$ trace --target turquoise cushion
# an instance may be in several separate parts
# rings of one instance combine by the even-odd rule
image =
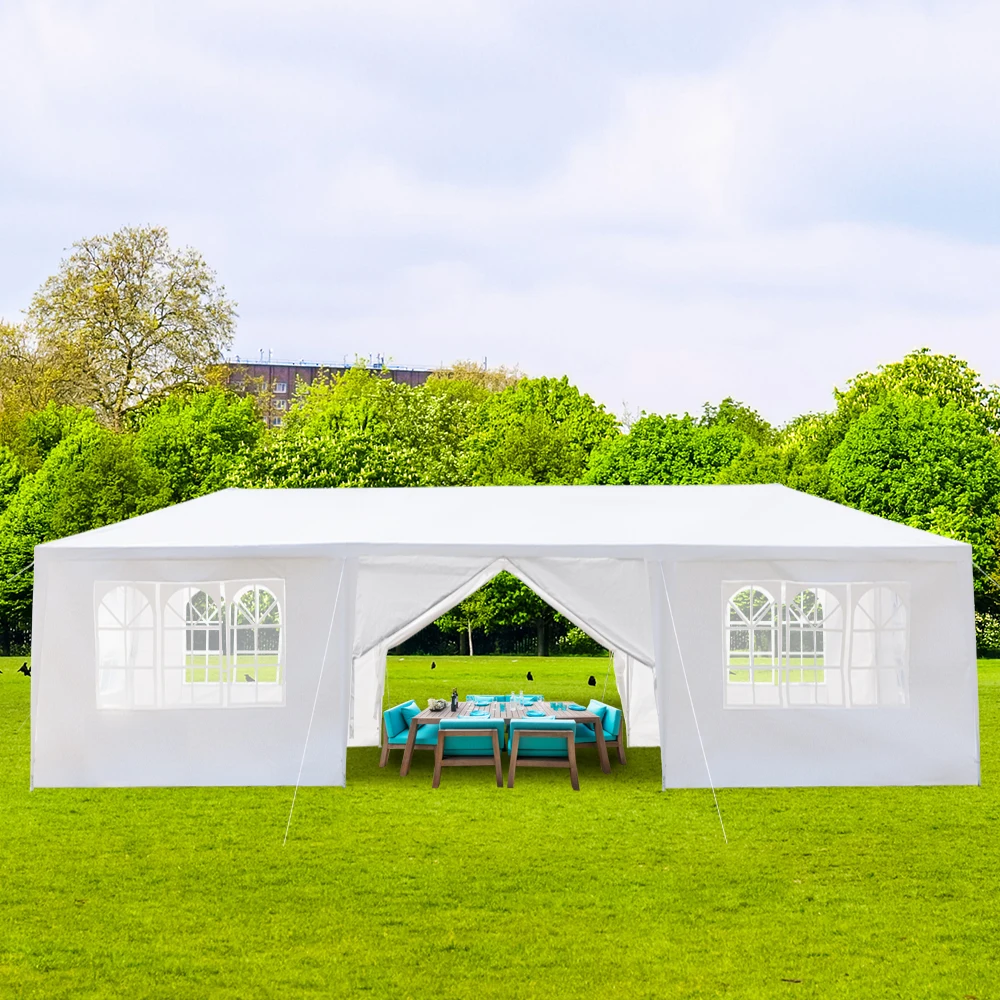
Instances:
[[[601,720],[603,722],[605,718],[605,714],[609,706],[602,702],[595,699],[591,699],[587,707],[587,711],[597,715]]]
[[[617,738],[621,723],[622,714],[620,710],[611,706],[607,706],[604,714],[603,727],[606,738],[613,740]]]
[[[518,756],[536,757],[566,758],[568,754],[567,744],[564,740],[545,737],[533,739],[523,734],[519,739]],[[510,735],[507,746],[508,752],[512,752],[513,742],[513,733],[518,730],[527,731],[540,729],[545,731],[564,730],[573,733],[576,724],[570,720],[539,719],[531,718],[514,720],[510,724]]]
[[[533,703],[537,701],[545,701],[544,696],[539,694],[533,694],[529,695],[524,695],[524,702],[527,704]]]
[[[490,730],[497,731],[499,747],[503,745],[504,719],[480,718],[467,718],[443,718],[439,726],[445,733],[444,756],[488,756],[492,758],[494,747]],[[483,737],[475,736],[447,737],[448,729],[469,729],[484,730]]]
[[[593,726],[581,723],[576,725],[576,731],[575,740],[577,744],[586,743],[596,743],[596,735]]]
[[[405,733],[408,729],[408,724],[404,719],[402,712],[402,706],[396,706],[383,713],[386,730],[387,735],[390,741],[400,733]]]
[[[438,724],[418,726],[415,741],[415,745],[426,746],[436,744],[438,735]],[[405,729],[395,736],[388,739],[391,746],[405,746],[408,739],[408,729]]]
[[[415,701],[402,704],[399,707],[401,711],[407,728],[408,728],[412,720],[422,711]]]

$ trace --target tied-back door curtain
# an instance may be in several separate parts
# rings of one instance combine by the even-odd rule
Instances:
[[[420,631],[504,570],[519,578],[539,596],[602,645],[620,651],[649,668],[653,662],[647,568],[642,560],[599,558],[498,558],[400,556],[360,558],[359,565],[353,669],[352,674],[351,745],[378,745],[380,734],[379,720],[385,680],[385,657],[387,650]]]

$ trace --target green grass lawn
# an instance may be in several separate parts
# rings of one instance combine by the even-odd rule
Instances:
[[[724,845],[709,791],[659,791],[658,750],[629,750],[629,765],[602,776],[593,751],[581,753],[581,792],[573,793],[565,770],[526,770],[514,790],[496,789],[490,768],[451,768],[436,792],[431,789],[431,754],[419,754],[407,780],[398,775],[399,753],[380,771],[377,749],[350,750],[347,789],[301,789],[287,847],[282,847],[291,789],[28,790],[29,682],[14,672],[21,659],[0,664],[0,998],[296,998],[300,997],[497,998],[598,996],[602,998],[998,998],[1000,987],[1000,665],[981,665],[983,788],[723,790],[718,795],[731,842]],[[601,694],[608,660],[468,659],[390,659],[390,700],[482,692],[534,691],[567,701]],[[612,676],[606,700],[617,702]]]

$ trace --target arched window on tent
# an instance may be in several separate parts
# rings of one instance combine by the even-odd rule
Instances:
[[[219,706],[224,703],[224,690],[227,674],[224,644],[222,588],[215,585],[188,585],[172,588],[164,605],[163,620],[163,703],[165,707]]]
[[[843,633],[843,614],[840,603],[828,589],[817,587],[807,587],[797,591],[797,586],[789,584],[786,591],[795,595],[785,600],[782,610],[783,681],[788,705],[843,705],[842,661]]]
[[[864,591],[855,603],[851,643],[849,678],[850,701],[852,705],[898,706],[907,704],[908,629],[908,610],[902,594],[894,587],[876,584]]]
[[[728,706],[780,705],[779,668],[779,625],[777,607],[770,592],[756,585],[750,585],[737,590],[727,601],[725,628],[726,633],[725,702]]]
[[[237,591],[229,606],[229,690],[230,704],[271,704],[282,703],[284,698],[284,649],[281,602],[276,594],[266,586],[254,584]]]
[[[130,708],[150,708],[156,706],[154,612],[148,596],[134,584],[118,584],[110,587],[102,596],[96,613],[98,661],[97,707],[101,709]]]

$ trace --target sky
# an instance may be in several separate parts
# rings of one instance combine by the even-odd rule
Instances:
[[[14,322],[75,241],[129,225],[165,225],[174,244],[196,246],[239,306],[232,356],[333,361],[371,355],[413,368],[467,359],[568,378],[615,413],[694,411],[732,395],[776,423],[832,405],[832,387],[918,347],[959,354],[992,383],[1000,377],[1000,3],[674,0],[173,0],[169,2],[0,0],[0,316]]]

